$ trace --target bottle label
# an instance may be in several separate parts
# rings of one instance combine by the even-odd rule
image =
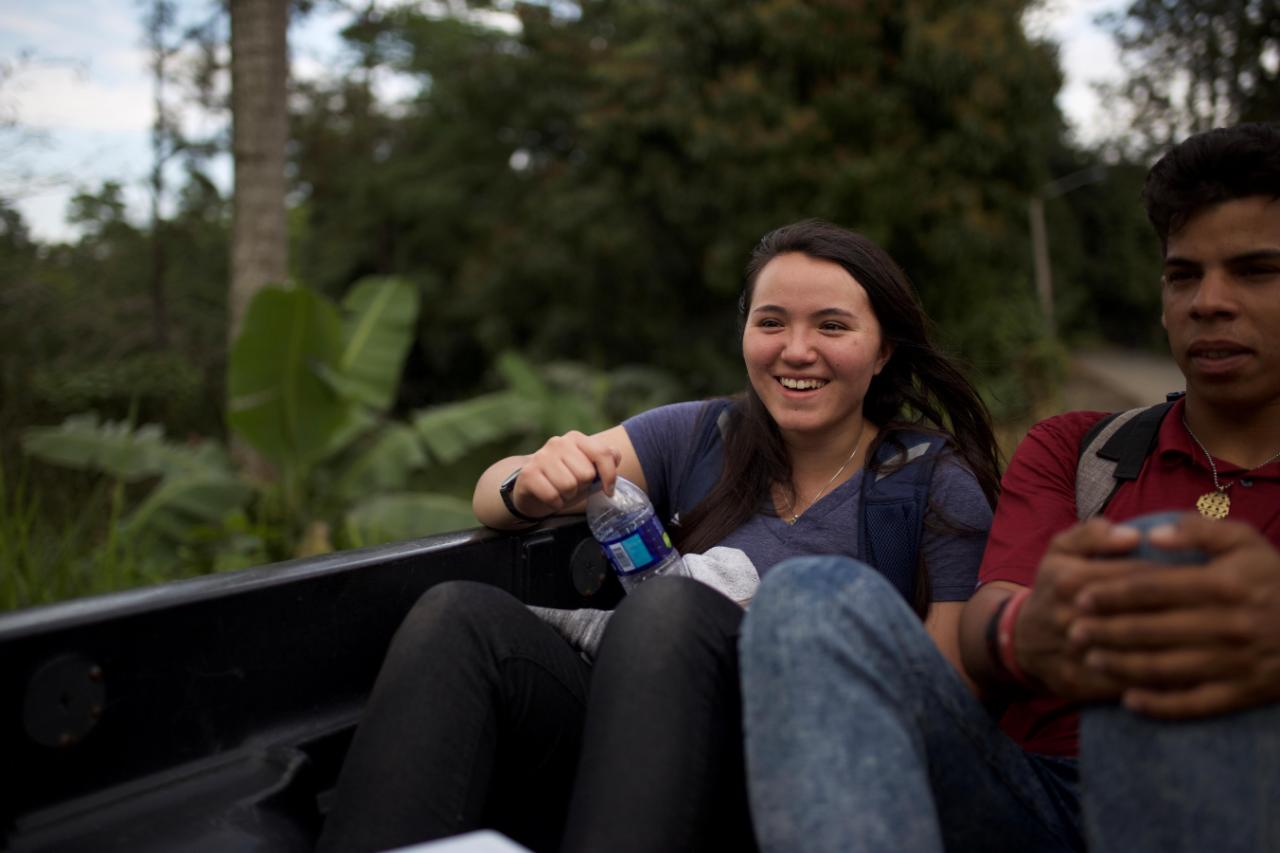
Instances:
[[[635,531],[617,539],[601,542],[607,557],[619,574],[627,574],[644,570],[668,558],[674,550],[670,538],[655,515],[651,515]]]

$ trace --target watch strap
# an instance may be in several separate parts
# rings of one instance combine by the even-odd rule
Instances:
[[[514,518],[530,523],[537,523],[543,521],[547,516],[540,518],[530,516],[518,510],[514,503],[512,494],[514,490],[515,484],[521,469],[518,468],[507,477],[499,487],[499,493],[506,509]]]

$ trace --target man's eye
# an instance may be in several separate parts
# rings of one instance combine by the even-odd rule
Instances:
[[[1197,272],[1190,270],[1169,270],[1164,273],[1163,278],[1164,282],[1168,284],[1180,284],[1189,282],[1195,280],[1198,276]]]
[[[1280,275],[1280,268],[1273,265],[1265,264],[1258,264],[1244,267],[1237,272],[1240,277],[1253,280],[1266,279]]]

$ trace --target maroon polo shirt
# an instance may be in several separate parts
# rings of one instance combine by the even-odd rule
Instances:
[[[1002,481],[1002,491],[979,574],[980,583],[1000,580],[1030,586],[1051,537],[1076,523],[1075,478],[1081,438],[1106,413],[1098,412],[1071,412],[1042,421],[1031,429],[1015,451]],[[1180,399],[1166,415],[1159,430],[1156,449],[1147,459],[1138,478],[1122,485],[1102,513],[1109,520],[1121,521],[1155,511],[1194,511],[1197,498],[1213,489],[1213,478],[1202,451],[1195,445],[1182,424],[1184,403]],[[1000,726],[1027,751],[1052,755],[1075,755],[1078,750],[1078,712],[1076,706],[1048,695],[1010,705]],[[1214,458],[1222,482],[1235,482],[1230,489],[1231,506],[1229,518],[1250,523],[1280,549],[1280,459],[1242,476],[1240,466]]]

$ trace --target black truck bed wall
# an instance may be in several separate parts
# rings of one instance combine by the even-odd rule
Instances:
[[[524,536],[472,531],[300,560],[21,611],[0,618],[0,850],[309,850],[320,826],[345,750],[390,639],[405,614],[425,589],[444,580],[469,579],[502,586],[527,603],[561,607],[613,607],[622,592],[580,519],[564,519]]]

